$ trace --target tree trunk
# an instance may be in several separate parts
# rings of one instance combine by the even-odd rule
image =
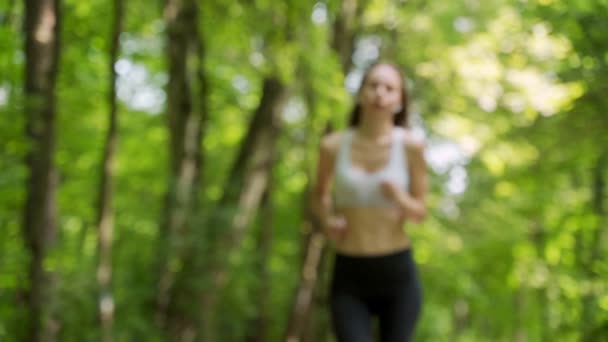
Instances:
[[[513,323],[512,340],[514,342],[528,342],[528,333],[526,327],[526,321],[525,317],[527,312],[526,289],[521,285],[516,289],[514,290],[513,299],[514,324]]]
[[[270,264],[274,225],[273,223],[274,215],[273,210],[272,195],[273,187],[271,178],[262,199],[261,211],[261,223],[258,241],[258,268],[260,271],[260,276],[259,284],[257,288],[258,307],[257,318],[253,321],[255,322],[252,342],[265,342],[270,340],[269,332],[272,323],[271,308],[272,281],[270,271]]]
[[[54,341],[58,328],[56,323],[51,316],[50,307],[50,295],[53,276],[44,270],[44,261],[56,231],[56,219],[57,213],[55,196],[57,183],[57,176],[54,167],[56,108],[55,90],[60,46],[59,38],[60,12],[60,0],[25,0],[25,93],[26,136],[31,146],[26,156],[27,168],[29,172],[24,212],[24,224],[23,229],[25,243],[30,254],[28,300],[29,322],[27,341]]]
[[[123,0],[114,0],[114,22],[111,34],[109,68],[109,83],[108,100],[110,110],[108,128],[101,168],[101,178],[99,189],[97,226],[98,233],[97,256],[98,254],[97,277],[99,295],[98,302],[98,318],[100,325],[102,341],[106,342],[112,341],[112,325],[114,314],[114,301],[111,287],[112,277],[112,241],[114,226],[113,201],[114,168],[117,145],[117,112],[116,81],[117,77],[114,67],[117,61],[119,52],[119,37],[122,30],[122,26],[124,7]]]
[[[263,83],[263,93],[260,103],[253,116],[248,132],[226,181],[223,194],[200,229],[192,236],[196,243],[188,245],[184,254],[182,267],[176,277],[176,284],[173,289],[167,319],[172,340],[187,341],[199,340],[214,341],[214,330],[213,313],[217,298],[224,287],[229,268],[227,255],[231,254],[240,244],[253,218],[268,184],[274,160],[276,142],[281,128],[281,117],[288,94],[288,90],[281,82],[274,78],[266,78]],[[197,298],[200,306],[192,308],[192,298]]]
[[[597,297],[593,289],[600,276],[597,271],[596,263],[602,259],[601,250],[602,242],[605,232],[605,206],[604,202],[605,198],[605,180],[604,176],[606,164],[608,161],[608,154],[602,153],[595,167],[592,171],[592,209],[597,217],[597,224],[593,231],[593,236],[590,242],[588,258],[584,261],[584,265],[583,269],[587,279],[592,286],[586,291],[582,297],[582,311],[581,324],[582,340],[588,341],[594,330],[596,322],[594,309],[597,304]]]
[[[358,9],[360,8],[358,0],[342,0],[340,7],[340,11],[333,25],[333,32],[332,47],[338,54],[344,75],[346,76],[352,67],[352,54],[354,50],[356,33],[357,32],[356,27],[360,18],[361,11]]]
[[[453,305],[452,312],[452,325],[451,340],[457,341],[469,326],[470,318],[470,314],[469,305],[466,299],[461,298],[455,301]]]
[[[549,304],[547,291],[550,281],[547,281],[535,290],[539,313],[539,339],[544,342],[550,336],[549,313]],[[530,238],[536,249],[537,258],[538,262],[542,262],[547,268],[544,256],[546,247],[547,233],[543,224],[537,219],[532,222]]]
[[[305,250],[300,279],[293,302],[288,325],[284,335],[284,340],[291,342],[302,341],[308,336],[316,336],[316,332],[310,332],[311,326],[308,322],[308,317],[313,310],[315,289],[324,264],[323,260],[325,247],[325,239],[318,224],[315,220],[307,205],[309,193],[309,188],[305,196],[305,209],[306,214],[305,233],[303,250]],[[353,66],[352,59],[356,37],[359,32],[359,22],[363,14],[366,2],[362,5],[358,0],[342,0],[340,11],[333,25],[332,47],[339,56],[344,76],[348,74]],[[309,110],[313,108],[314,100],[311,89],[307,89],[307,98]],[[331,126],[327,125],[324,134],[329,133]],[[313,178],[309,174],[309,180]],[[322,303],[324,309],[326,303]]]
[[[319,295],[317,290],[323,271],[324,265],[326,241],[321,229],[320,224],[311,212],[310,203],[310,194],[312,185],[310,180],[303,197],[303,209],[305,219],[303,225],[304,238],[303,249],[304,253],[300,273],[300,279],[295,294],[288,323],[283,340],[292,342],[314,340],[318,337],[314,322],[309,322],[309,317],[315,308],[315,303],[325,309],[326,305],[315,300],[315,296]],[[325,129],[324,134],[328,134],[331,130],[331,126],[328,124]],[[312,178],[309,171],[309,180]]]
[[[322,263],[325,243],[325,238],[318,226],[312,226],[310,222],[307,222],[308,228],[311,232],[305,255],[305,260],[301,270],[300,279],[292,307],[291,313],[284,339],[287,342],[297,342],[301,341],[306,328],[309,314],[312,309],[312,305],[316,286],[319,275],[319,267]]]
[[[161,326],[165,325],[172,299],[171,293],[175,280],[175,271],[170,265],[179,263],[183,256],[189,223],[192,219],[193,208],[197,206],[196,199],[200,183],[203,159],[201,145],[205,127],[207,111],[207,93],[203,45],[198,27],[199,9],[196,0],[167,0],[165,7],[165,19],[167,26],[167,45],[169,69],[169,79],[167,87],[167,116],[170,140],[169,158],[170,162],[169,184],[165,199],[164,211],[159,236],[159,277],[156,301],[156,321]]]
[[[198,330],[202,332],[204,341],[212,341],[214,329],[213,311],[219,294],[225,286],[229,268],[226,257],[239,247],[261,201],[263,193],[268,185],[273,164],[277,140],[282,128],[282,114],[289,92],[288,88],[276,78],[272,77],[264,79],[262,98],[253,118],[236,160],[224,186],[224,192],[216,207],[206,228],[211,232],[209,243],[212,248],[211,253],[205,263],[205,272],[211,276],[209,287],[200,294],[201,306],[200,322]]]

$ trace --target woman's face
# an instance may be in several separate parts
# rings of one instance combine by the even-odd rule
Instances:
[[[359,93],[359,102],[364,113],[380,115],[392,115],[400,110],[402,102],[402,82],[399,72],[389,65],[381,64],[374,67],[370,70],[364,83]]]

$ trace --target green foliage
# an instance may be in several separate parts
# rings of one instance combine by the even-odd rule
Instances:
[[[372,0],[365,9],[358,44],[376,43],[379,55],[403,65],[408,78],[416,127],[425,130],[432,183],[428,201],[432,212],[424,224],[408,226],[424,288],[424,310],[417,334],[420,341],[598,341],[607,334],[608,311],[606,201],[608,126],[606,87],[608,83],[608,4],[603,0],[469,1],[445,2]],[[273,184],[274,226],[269,260],[271,339],[278,342],[285,330],[300,270],[305,190],[312,180],[321,133],[329,122],[335,130],[344,127],[352,101],[335,52],[331,49],[332,25],[341,2],[278,2],[257,0],[248,2],[203,2],[199,27],[204,38],[205,70],[209,85],[209,120],[203,145],[206,156],[195,223],[201,222],[220,195],[261,94],[261,81],[274,73],[290,86],[292,96],[286,111]],[[168,76],[161,2],[128,1],[119,72],[119,144],[116,174],[113,290],[116,310],[114,329],[116,341],[161,341],[161,331],[153,324],[158,232],[167,180],[169,152],[163,90]],[[58,85],[57,151],[59,223],[57,240],[45,266],[58,274],[54,301],[64,341],[98,339],[96,316],[96,205],[102,149],[107,123],[108,58],[111,9],[109,1],[68,1],[63,4],[61,64]],[[0,340],[11,340],[19,329],[29,256],[22,242],[21,225],[27,173],[22,161],[29,144],[25,138],[21,99],[24,63],[21,2],[0,1]],[[259,313],[257,294],[260,290],[258,237],[259,221],[248,232],[241,247],[229,255],[229,280],[215,312],[221,341],[239,341],[249,334]],[[208,248],[199,234],[191,244]],[[327,316],[319,315],[320,326],[327,328]],[[354,64],[361,70],[365,57]],[[314,7],[319,18],[311,20]],[[196,226],[196,232],[211,228]]]

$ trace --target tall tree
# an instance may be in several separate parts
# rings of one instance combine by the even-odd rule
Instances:
[[[101,172],[97,208],[97,226],[98,232],[97,255],[98,259],[97,270],[97,278],[99,295],[98,302],[98,317],[102,334],[102,341],[107,342],[112,341],[112,324],[114,317],[114,302],[111,285],[112,281],[112,251],[114,226],[113,195],[115,161],[117,148],[118,132],[118,121],[116,87],[117,76],[115,67],[118,59],[120,44],[119,39],[123,24],[124,0],[114,0],[113,5],[113,22],[110,40],[110,48],[108,68],[109,74],[108,105],[109,104],[108,126],[101,166]]]
[[[203,46],[202,38],[198,28],[199,18],[199,3],[194,0],[166,0],[164,11],[167,33],[166,39],[169,69],[169,80],[167,86],[167,106],[166,113],[170,139],[170,148],[169,152],[170,164],[169,186],[165,198],[165,207],[159,235],[160,249],[159,268],[159,284],[156,303],[156,319],[160,325],[164,325],[171,300],[170,296],[175,280],[175,270],[170,266],[181,259],[188,228],[192,218],[192,210],[196,205],[196,196],[199,189],[202,161],[201,141],[203,136],[207,112],[206,100],[207,96]]]
[[[44,262],[56,231],[56,197],[57,175],[54,167],[56,111],[56,82],[60,47],[59,32],[61,20],[59,0],[26,0],[25,5],[25,99],[26,133],[30,146],[26,159],[28,173],[26,201],[25,200],[23,233],[30,256],[28,301],[29,316],[28,341],[53,341],[57,330],[50,313],[50,293],[53,283],[51,275],[45,271]]]
[[[274,160],[276,140],[281,128],[281,116],[288,94],[286,86],[280,81],[274,78],[266,78],[263,84],[262,97],[250,123],[247,135],[244,140],[224,186],[224,193],[215,205],[203,227],[199,227],[199,237],[203,237],[205,241],[198,240],[188,248],[183,258],[184,264],[176,278],[176,283],[169,298],[167,322],[171,338],[182,341],[205,340],[215,340],[214,313],[219,296],[225,285],[230,267],[227,256],[240,245],[246,233],[265,192]],[[192,306],[193,297],[198,305]]]
[[[228,176],[223,193],[207,225],[207,228],[216,230],[223,227],[227,227],[227,231],[220,231],[212,232],[210,243],[212,247],[211,253],[208,257],[206,270],[211,278],[209,288],[205,289],[200,293],[201,303],[201,322],[202,332],[206,334],[212,334],[214,329],[213,314],[219,294],[225,286],[230,266],[227,262],[226,256],[240,246],[260,204],[265,190],[268,184],[274,160],[277,139],[282,127],[282,115],[289,93],[288,87],[276,77],[268,77],[263,80],[262,97],[251,122],[246,136],[242,143],[239,153]]]
[[[599,260],[603,257],[602,252],[601,243],[604,239],[606,232],[606,211],[605,207],[606,187],[605,171],[608,164],[608,153],[602,151],[592,171],[591,191],[592,195],[591,202],[592,211],[597,218],[596,225],[592,229],[592,235],[584,268],[587,278],[593,283],[597,282],[599,278],[598,265]],[[583,340],[594,340],[597,327],[595,308],[597,301],[596,295],[593,291],[589,291],[583,294],[581,304],[582,308],[581,327]]]
[[[365,7],[369,0],[342,0],[340,3],[340,9],[334,22],[333,28],[332,47],[338,55],[344,75],[347,75],[353,65],[352,56],[356,43],[357,33],[360,30],[361,22]]]
[[[251,336],[247,341],[256,342],[264,342],[270,339],[271,326],[273,321],[271,313],[272,277],[271,279],[270,265],[272,246],[274,222],[273,199],[273,181],[277,178],[271,177],[262,198],[259,228],[257,239],[257,249],[260,253],[256,259],[256,263],[259,270],[259,281],[256,290],[257,304],[258,311],[256,316],[253,320],[253,327]]]
[[[296,13],[301,16],[294,4],[278,6],[282,11],[273,8],[266,13],[278,27],[284,27],[283,31],[278,32],[275,27],[265,27],[262,52],[270,61],[270,70],[265,74],[261,83],[261,97],[248,125],[247,131],[228,173],[219,199],[213,203],[202,234],[204,248],[192,247],[192,257],[186,257],[179,277],[182,284],[190,283],[185,291],[181,287],[175,302],[177,307],[181,307],[181,313],[175,315],[176,320],[181,322],[178,335],[207,340],[216,340],[216,307],[227,284],[231,269],[228,256],[238,250],[246,236],[262,201],[263,195],[269,183],[278,139],[283,129],[283,113],[292,90],[291,86],[285,82],[284,75],[292,73],[291,65],[286,67],[284,61],[279,58],[279,51],[295,41],[295,21],[289,21],[290,14]],[[192,297],[199,298],[200,307],[188,313],[183,310],[185,303],[190,302]],[[197,274],[199,279],[186,279]]]
[[[307,330],[314,329],[314,325],[308,319],[314,307],[314,297],[317,293],[320,276],[323,270],[326,241],[319,222],[314,218],[307,201],[304,207],[307,228],[305,232],[304,259],[301,266],[300,279],[294,297],[289,320],[285,333],[284,341],[302,341],[305,336],[314,336],[315,334]],[[339,11],[333,24],[331,47],[338,57],[344,77],[348,74],[353,66],[352,57],[355,47],[356,40],[362,29],[361,20],[368,1],[352,0],[342,0],[340,4]],[[309,94],[307,98],[310,110],[314,109],[311,89],[306,89]],[[313,179],[309,174],[309,183],[305,192],[305,197],[310,196]],[[325,133],[329,132],[331,126],[326,126]],[[310,83],[306,86],[310,88]]]

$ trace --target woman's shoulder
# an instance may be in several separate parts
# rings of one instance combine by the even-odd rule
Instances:
[[[321,138],[320,144],[322,149],[328,152],[335,153],[341,144],[342,141],[347,132],[345,129],[340,131],[335,131],[327,134]]]
[[[418,134],[411,128],[399,127],[395,127],[396,133],[400,140],[408,151],[423,151],[425,147],[426,142],[422,134]]]

